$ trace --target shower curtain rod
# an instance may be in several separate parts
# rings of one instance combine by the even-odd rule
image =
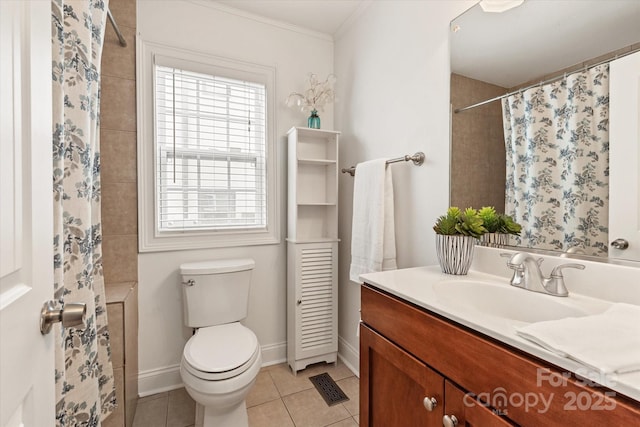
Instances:
[[[528,86],[510,92],[503,95],[499,96],[464,107],[456,109],[452,112],[458,113],[493,102],[523,91],[559,80],[573,74],[598,66],[640,51],[640,47],[625,53],[616,55],[614,58],[610,58],[590,65],[587,65],[577,70],[568,73],[564,73]]]
[[[118,38],[119,42],[122,47],[126,47],[127,43],[120,30],[109,8],[107,8],[107,14],[108,18],[112,25]]]

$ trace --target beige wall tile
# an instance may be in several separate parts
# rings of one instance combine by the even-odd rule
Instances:
[[[136,0],[109,0],[109,7],[115,20],[119,27],[123,27],[124,26],[134,28],[136,27]]]
[[[135,81],[116,77],[106,76],[103,75],[101,81],[101,104],[100,109],[101,119],[100,123],[101,129],[136,131],[136,111],[135,88]]]
[[[248,414],[249,422],[250,427],[271,427],[275,426],[282,427],[295,427],[284,404],[281,399],[280,399],[252,407],[247,410]]]
[[[101,129],[100,153],[101,153],[101,183],[118,182],[136,182],[137,165],[136,162],[137,155],[136,148],[136,132]]]
[[[452,119],[452,135],[450,205],[462,208],[470,207],[495,206],[498,211],[504,211],[504,194],[506,169],[501,107],[500,101],[494,102],[459,113],[454,113]],[[457,101],[455,107],[468,105],[506,93],[507,89],[462,76],[454,75],[451,82],[451,97]]]
[[[118,77],[135,80],[135,68],[136,70],[135,55],[136,44],[135,41],[135,29],[124,26],[120,27],[121,32],[127,43],[126,47],[121,46],[118,38],[112,25],[108,24],[106,28],[101,64],[101,75]]]
[[[114,282],[137,281],[137,235],[121,235],[103,236],[103,266],[105,283]]]
[[[110,303],[115,303],[122,302],[128,297],[132,290],[136,282],[127,282],[117,283],[111,282],[105,286],[106,300],[108,305]]]
[[[126,410],[125,408],[126,426],[129,427],[132,425],[137,406],[138,396],[138,316],[138,288],[136,283],[127,297],[124,306],[124,340],[125,388]]]
[[[137,234],[137,188],[136,183],[103,183],[101,191],[102,195],[102,204],[101,204],[103,236]]]
[[[111,359],[113,368],[121,368],[124,364],[124,324],[123,303],[109,303],[107,306],[107,312],[110,338],[111,354]],[[123,401],[118,404],[122,405]]]
[[[117,406],[113,413],[108,416],[101,424],[104,427],[122,427],[125,425],[124,406],[124,376],[122,367],[114,370],[114,380],[116,391]]]

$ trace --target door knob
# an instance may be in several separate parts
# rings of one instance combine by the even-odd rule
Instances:
[[[456,427],[458,424],[458,420],[454,415],[448,416],[450,415],[445,415],[443,418],[443,426],[446,427]]]
[[[611,242],[611,246],[616,249],[623,250],[628,248],[629,247],[629,243],[626,239],[620,238],[618,238]]]
[[[61,322],[63,327],[72,327],[82,325],[84,326],[86,315],[86,303],[66,303],[62,309],[55,309],[55,301],[51,300],[44,303],[41,311],[40,326],[40,332],[44,335],[49,333],[54,323]]]
[[[437,405],[437,400],[433,397],[426,397],[423,399],[423,403],[427,411],[433,411]]]

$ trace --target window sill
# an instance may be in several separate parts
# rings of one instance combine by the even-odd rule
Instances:
[[[272,245],[280,243],[280,238],[272,233],[266,231],[258,233],[253,232],[243,233],[221,233],[217,232],[197,233],[190,232],[182,233],[172,233],[168,235],[156,236],[149,236],[145,237],[142,232],[139,236],[139,252],[141,253],[205,249],[245,246]]]

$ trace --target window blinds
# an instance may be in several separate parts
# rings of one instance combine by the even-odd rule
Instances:
[[[156,207],[157,231],[218,230],[249,230],[264,229],[267,223],[266,176],[266,88],[264,84],[199,73],[178,68],[155,65]]]

